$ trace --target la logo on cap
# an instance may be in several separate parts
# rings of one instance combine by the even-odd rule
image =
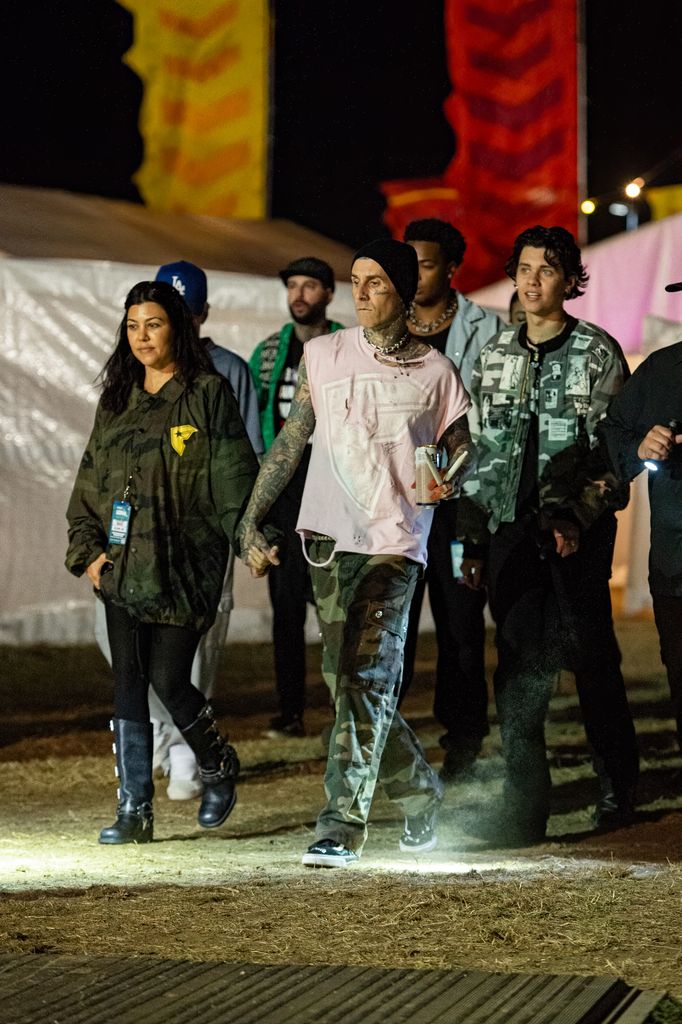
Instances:
[[[183,297],[186,293],[186,288],[181,278],[176,275],[173,275],[172,280],[172,285]]]

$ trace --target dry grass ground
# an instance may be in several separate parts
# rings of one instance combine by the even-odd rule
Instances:
[[[589,811],[597,792],[573,692],[564,679],[553,702],[548,737],[554,785],[554,807],[548,842],[523,852],[490,849],[466,831],[467,819],[499,793],[502,765],[495,725],[472,780],[447,791],[438,851],[419,860],[397,852],[401,821],[381,794],[375,801],[369,841],[358,868],[343,872],[312,871],[299,865],[320,804],[324,760],[319,735],[328,717],[322,685],[312,686],[307,738],[275,742],[261,737],[273,704],[268,650],[230,648],[224,674],[231,682],[217,702],[245,766],[237,808],[224,828],[208,833],[195,827],[196,802],[169,802],[163,779],[157,787],[155,843],[145,847],[99,847],[97,829],[110,822],[116,798],[107,721],[108,682],[94,651],[5,651],[11,709],[0,728],[0,886],[0,951],[137,954],[274,963],[321,963],[618,975],[633,985],[682,995],[682,761],[676,749],[652,627],[646,622],[620,625],[625,665],[643,755],[639,818],[633,827],[600,836],[590,831]],[[440,761],[439,730],[430,713],[434,644],[427,636],[422,644],[415,687],[405,708],[434,763]]]

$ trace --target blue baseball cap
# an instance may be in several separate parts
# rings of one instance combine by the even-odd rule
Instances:
[[[161,266],[157,272],[155,280],[166,282],[177,290],[182,296],[193,315],[199,316],[203,313],[207,300],[207,280],[205,272],[197,266],[187,261],[179,261]]]

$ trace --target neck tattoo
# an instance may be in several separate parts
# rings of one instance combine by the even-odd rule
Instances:
[[[428,334],[432,333],[448,320],[454,317],[457,311],[458,305],[456,293],[452,293],[443,312],[439,317],[431,321],[424,321],[419,319],[416,315],[414,302],[411,303],[408,310],[408,318],[410,322],[419,333]]]

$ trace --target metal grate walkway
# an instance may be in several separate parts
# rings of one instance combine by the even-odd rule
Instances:
[[[150,956],[128,957],[93,957],[53,954],[0,955],[0,1024],[255,1024],[491,1024],[642,1024],[665,993],[642,992],[612,978],[346,967],[273,966],[168,960]]]

